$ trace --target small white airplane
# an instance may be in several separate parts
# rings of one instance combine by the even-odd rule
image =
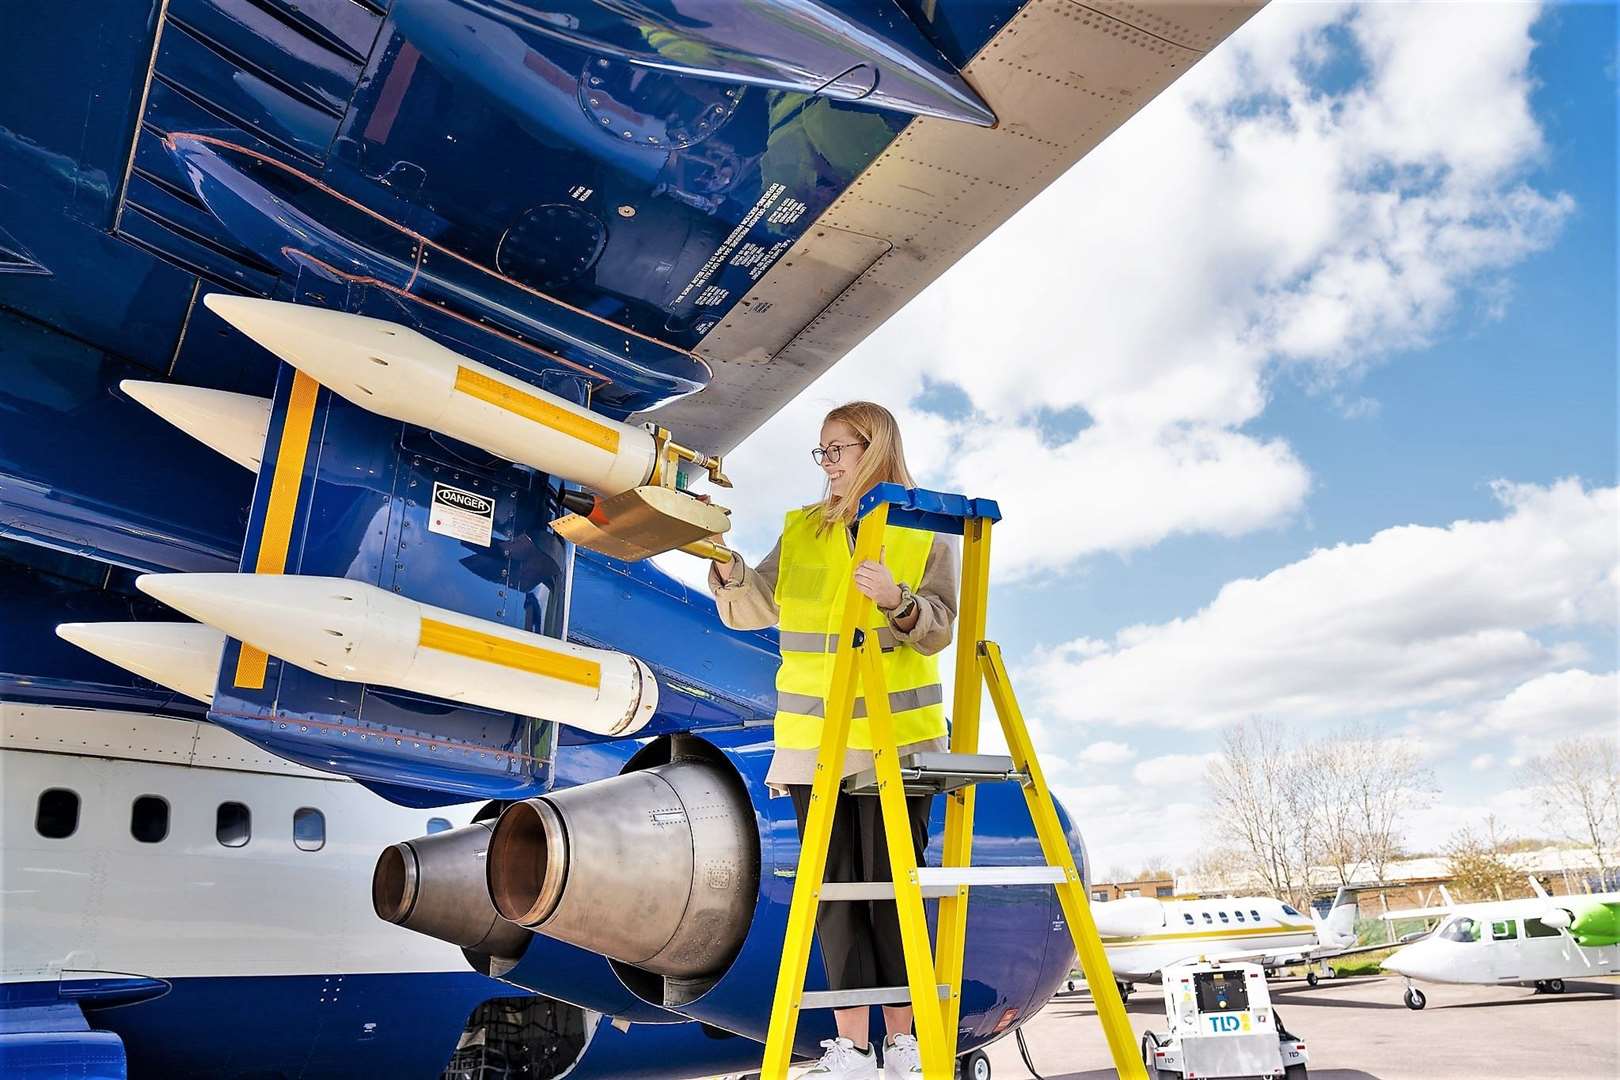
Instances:
[[[1532,876],[1531,883],[1537,895],[1529,898],[1389,912],[1386,919],[1443,916],[1435,931],[1393,953],[1381,965],[1383,969],[1406,978],[1405,1005],[1414,1010],[1425,1008],[1426,996],[1413,982],[1531,986],[1539,993],[1563,993],[1566,979],[1620,974],[1620,948],[1612,933],[1582,933],[1583,925],[1620,903],[1620,893],[1550,897]]]
[[[1147,898],[1130,898],[1094,905],[1092,911],[1122,995],[1128,997],[1137,982],[1157,980],[1165,968],[1200,960],[1249,960],[1270,970],[1304,963],[1318,966],[1306,976],[1310,985],[1316,985],[1320,971],[1327,970],[1323,960],[1354,952],[1356,909],[1354,894],[1342,888],[1326,918],[1305,914],[1285,902],[1270,897],[1245,897],[1178,901]]]

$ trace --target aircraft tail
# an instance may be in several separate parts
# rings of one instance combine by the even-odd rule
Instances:
[[[1333,948],[1344,948],[1354,944],[1356,936],[1355,926],[1359,911],[1355,890],[1341,887],[1336,894],[1333,905],[1326,917],[1316,919],[1318,937],[1321,944]]]

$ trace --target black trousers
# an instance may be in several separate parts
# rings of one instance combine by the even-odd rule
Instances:
[[[907,978],[895,901],[887,900],[822,902],[818,907],[817,934],[827,972],[829,990],[844,990],[906,985]],[[839,791],[833,823],[824,880],[830,882],[885,881],[892,880],[879,800],[876,796],[852,796]],[[906,802],[912,843],[918,865],[923,865],[933,795],[907,797]],[[805,830],[811,791],[810,785],[788,785],[802,839]]]

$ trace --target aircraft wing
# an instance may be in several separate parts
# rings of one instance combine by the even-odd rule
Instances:
[[[714,378],[703,391],[659,410],[655,418],[695,445],[723,452],[731,449],[1253,15],[1259,4],[1166,3],[1143,6],[1099,0],[1086,5],[1066,0],[1031,0],[982,46],[961,71],[998,117],[995,127],[980,127],[925,116],[913,119],[816,220],[815,226],[744,295],[696,347],[696,354],[714,369]]]

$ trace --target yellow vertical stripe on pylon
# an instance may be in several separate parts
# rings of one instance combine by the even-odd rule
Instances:
[[[620,446],[620,434],[617,429],[562,408],[534,394],[517,388],[464,366],[458,366],[454,386],[455,390],[612,453],[618,453]]]
[[[285,570],[293,523],[297,510],[319,384],[301,371],[295,371],[271,480],[271,486],[254,571],[259,574],[283,574]],[[266,676],[267,654],[243,642],[240,647],[233,685],[239,688],[263,689]]]

